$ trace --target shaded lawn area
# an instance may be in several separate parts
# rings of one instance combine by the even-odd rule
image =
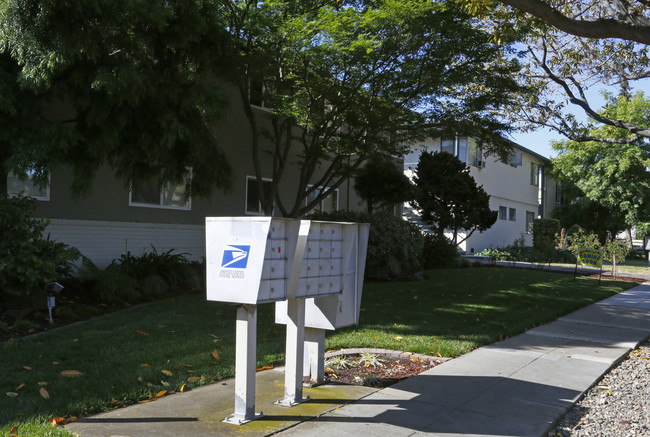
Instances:
[[[19,427],[18,435],[42,435],[52,418],[94,414],[106,410],[176,392],[234,376],[235,305],[206,301],[203,295],[184,295],[140,306],[3,345],[1,349],[0,434],[8,435],[13,425]],[[326,349],[346,347],[375,347],[408,351],[432,355],[457,356],[477,347],[513,335],[636,285],[632,283],[603,281],[599,287],[597,279],[583,278],[574,281],[572,275],[531,270],[486,267],[466,269],[434,270],[426,272],[424,281],[365,284],[360,325],[329,333],[326,342]],[[258,367],[282,364],[284,360],[285,328],[274,323],[274,305],[259,305],[257,351]],[[60,428],[55,428],[55,435],[70,435]]]

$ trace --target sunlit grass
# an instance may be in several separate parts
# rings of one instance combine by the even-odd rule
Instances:
[[[1,346],[0,352],[0,435],[8,435],[13,426],[18,426],[17,436],[46,435],[47,423],[54,417],[66,417],[93,414],[132,403],[149,400],[163,391],[171,392],[185,390],[234,376],[235,306],[206,301],[204,296],[185,295],[141,306]],[[437,270],[428,272],[424,281],[385,283],[369,283],[364,285],[360,325],[327,334],[326,349],[348,347],[375,347],[454,357],[478,347],[518,333],[635,285],[585,278],[574,281],[572,275],[504,268],[474,268],[458,270]],[[274,324],[274,305],[259,305],[257,350],[258,366],[277,365],[284,362],[285,326]],[[79,371],[81,376],[67,377],[60,373],[67,370]],[[54,436],[67,435],[64,430],[56,427]],[[43,397],[41,389],[46,390],[48,398]]]

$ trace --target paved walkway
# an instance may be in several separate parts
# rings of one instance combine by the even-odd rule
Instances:
[[[226,436],[230,435],[331,436],[381,435],[386,436],[545,436],[554,423],[607,371],[650,335],[650,283],[646,283],[510,339],[481,348],[380,391],[368,387],[326,386],[304,389],[313,401],[288,409],[271,403],[283,394],[283,373],[278,371],[258,372],[256,406],[266,414],[265,418],[240,426],[229,425],[220,421],[233,410],[234,403],[234,387],[231,381],[200,388],[187,393],[168,396],[155,402],[137,405],[81,420],[67,427],[81,436]]]

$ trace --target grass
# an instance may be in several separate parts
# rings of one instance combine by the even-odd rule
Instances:
[[[206,302],[204,296],[185,295],[133,308],[1,346],[0,435],[8,435],[13,426],[18,426],[17,435],[46,435],[51,418],[93,414],[132,403],[150,400],[164,391],[176,392],[234,376],[235,305]],[[427,272],[425,281],[388,283],[369,283],[365,285],[360,325],[329,333],[325,344],[328,349],[347,347],[374,347],[403,350],[433,355],[456,356],[478,347],[518,333],[628,288],[636,284],[605,281],[583,278],[573,281],[572,275],[526,270],[490,267],[456,270],[435,270]],[[274,305],[261,305],[259,309],[257,350],[258,366],[277,365],[284,361],[284,326],[274,324]],[[59,427],[54,435],[69,435]],[[43,398],[41,389],[47,390],[48,399]]]

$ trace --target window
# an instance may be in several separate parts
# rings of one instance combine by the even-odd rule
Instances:
[[[42,187],[36,184],[33,180],[33,172],[27,172],[27,179],[22,180],[12,172],[9,172],[7,179],[7,195],[12,196],[16,196],[22,193],[25,196],[29,196],[42,201],[50,201],[50,196],[49,177],[48,179],[48,183]]]
[[[516,221],[516,209],[514,208],[509,208],[509,221]]]
[[[535,186],[539,186],[539,176],[541,167],[539,164],[535,163],[531,163],[531,165],[530,184]]]
[[[441,151],[449,153],[455,156],[456,155],[455,150],[455,140],[453,139],[442,139],[441,146]]]
[[[475,144],[471,144],[469,148],[469,158],[468,163],[474,166],[479,167],[485,167],[482,155],[482,150]]]
[[[556,205],[562,205],[566,202],[565,201],[563,194],[562,186],[561,182],[557,181],[555,188],[555,201]]]
[[[502,161],[507,164],[508,164],[513,167],[517,167],[522,165],[522,152],[520,151],[513,151],[510,155],[506,161]]]
[[[458,159],[465,163],[469,162],[468,161],[468,142],[467,137],[459,137],[457,138],[458,150],[458,156],[457,154]]]
[[[246,185],[246,214],[263,215],[264,213],[261,203],[256,176],[247,176]],[[267,196],[271,196],[272,179],[262,178],[262,188]]]
[[[191,200],[186,191],[186,183],[161,185],[157,178],[151,178],[131,188],[129,203],[130,206],[159,208],[187,210],[191,210]],[[188,179],[192,176],[188,174]]]
[[[325,198],[321,200],[319,204],[306,214],[310,214],[316,212],[332,212],[338,210],[338,200],[339,194],[338,189],[332,190],[326,187],[325,189],[328,193]],[[306,206],[314,200],[324,189],[317,188],[313,191],[307,195],[305,203]]]
[[[499,212],[498,216],[499,220],[506,220],[507,218],[507,208],[504,206],[500,206],[499,208]]]
[[[530,211],[526,211],[526,222],[525,227],[526,225],[525,232],[528,234],[532,234],[533,230],[533,222],[535,219],[535,213]]]

